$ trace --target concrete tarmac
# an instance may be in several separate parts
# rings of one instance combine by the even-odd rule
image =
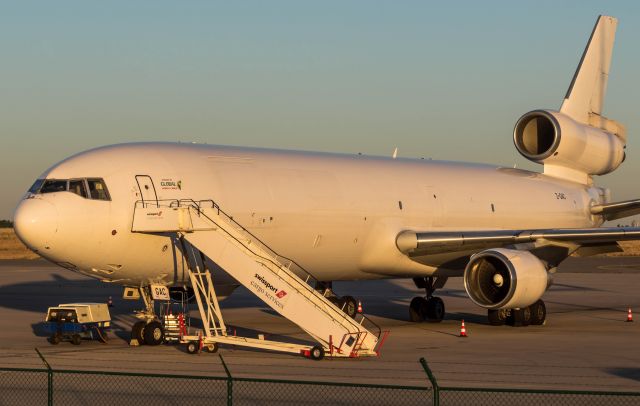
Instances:
[[[555,283],[544,296],[548,312],[546,325],[517,328],[507,326],[493,327],[487,324],[485,310],[474,305],[467,297],[460,278],[452,279],[438,294],[445,301],[447,316],[441,324],[408,322],[408,304],[413,297],[421,294],[410,279],[334,283],[337,294],[349,294],[362,300],[365,313],[384,329],[391,332],[379,358],[309,360],[298,356],[222,346],[220,351],[234,377],[246,377],[430,386],[418,360],[421,356],[427,359],[442,386],[456,386],[629,391],[640,391],[640,352],[636,346],[640,332],[640,257],[613,257],[609,258],[569,258],[555,276]],[[79,275],[43,261],[0,261],[0,367],[22,367],[41,368],[43,364],[33,348],[39,348],[53,368],[221,376],[226,375],[217,354],[190,355],[179,345],[129,347],[128,342],[133,310],[142,308],[142,303],[123,300],[121,288]],[[111,295],[115,305],[111,310],[114,324],[109,344],[85,340],[79,347],[67,342],[54,346],[48,343],[41,324],[48,306],[73,302],[105,302]],[[303,341],[310,340],[299,328],[273,312],[245,289],[239,288],[231,297],[221,303],[226,322],[239,333],[254,336],[262,332],[269,338]],[[638,311],[638,321],[631,323],[625,322],[628,306]],[[464,319],[469,337],[458,338],[460,323]],[[195,305],[192,317],[198,318]]]

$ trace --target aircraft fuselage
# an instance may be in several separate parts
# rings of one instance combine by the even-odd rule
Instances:
[[[103,178],[111,200],[94,200],[66,191],[27,195],[16,211],[17,223],[39,210],[55,216],[55,221],[38,217],[28,220],[44,225],[38,232],[17,229],[18,234],[30,247],[49,260],[91,276],[131,286],[150,282],[181,283],[185,275],[185,263],[171,236],[131,233],[135,201],[175,199],[212,200],[241,224],[282,255],[293,259],[322,280],[344,280],[423,276],[438,274],[460,275],[463,269],[443,269],[417,263],[400,252],[395,245],[396,235],[406,229],[443,231],[452,230],[522,229],[595,227],[602,221],[590,214],[589,206],[602,202],[602,190],[524,170],[483,165],[423,160],[174,143],[141,143],[108,146],[77,154],[54,166],[40,177],[48,179]]]

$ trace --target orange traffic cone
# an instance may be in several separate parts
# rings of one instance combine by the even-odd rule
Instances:
[[[111,296],[109,296],[107,303],[108,307],[113,307],[113,300]]]
[[[467,335],[464,320],[462,320],[461,324],[460,333],[459,337],[467,337]]]
[[[357,309],[357,313],[363,313],[363,310],[361,301],[359,299]]]
[[[628,313],[626,322],[633,322],[633,317],[631,308],[629,306],[628,311]]]

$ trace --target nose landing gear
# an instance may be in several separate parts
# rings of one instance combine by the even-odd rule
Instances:
[[[139,291],[145,305],[145,310],[137,312],[136,317],[141,320],[132,325],[130,345],[142,345],[144,344],[154,346],[158,345],[164,342],[164,329],[155,312],[154,300],[151,294],[149,287],[140,287]]]

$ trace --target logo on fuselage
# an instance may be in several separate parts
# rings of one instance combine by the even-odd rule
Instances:
[[[173,179],[169,178],[167,179],[161,179],[160,183],[161,189],[166,190],[181,190],[182,186],[182,184],[181,180],[174,181]]]

